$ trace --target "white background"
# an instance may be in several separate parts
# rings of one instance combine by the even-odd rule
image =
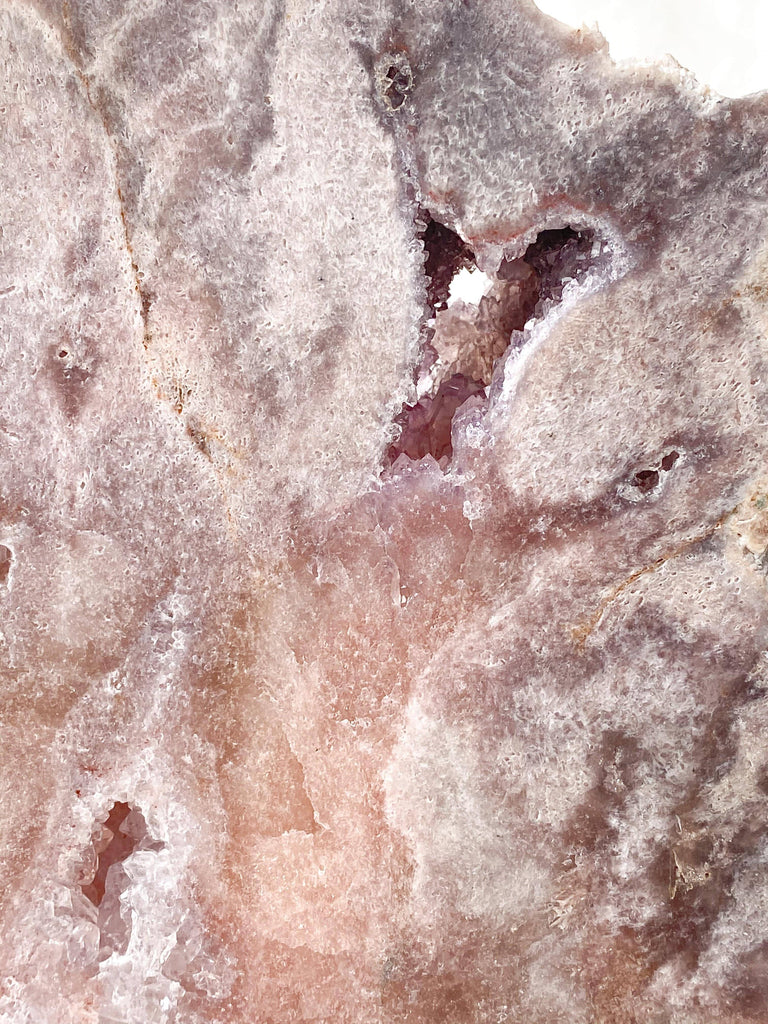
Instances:
[[[615,60],[638,58],[657,58],[670,54],[704,83],[722,95],[736,97],[768,88],[768,0],[622,0],[536,0],[537,6],[546,13],[576,28],[597,22]]]

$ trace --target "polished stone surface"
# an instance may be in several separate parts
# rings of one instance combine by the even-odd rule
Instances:
[[[722,100],[674,65],[616,68],[597,33],[573,32],[540,14],[529,0],[237,0],[39,0],[0,8],[0,439],[0,1020],[5,1024],[695,1024],[763,1022],[768,1015],[768,469],[768,97]],[[489,276],[478,306],[446,301],[452,275],[473,265]]]

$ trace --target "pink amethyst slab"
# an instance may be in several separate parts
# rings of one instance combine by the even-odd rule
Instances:
[[[765,1024],[768,1011],[768,94],[722,99],[674,63],[616,66],[597,30],[570,31],[525,0],[9,0],[0,10],[0,1008],[1,1024]],[[480,303],[446,306],[453,275],[475,265],[491,282]]]

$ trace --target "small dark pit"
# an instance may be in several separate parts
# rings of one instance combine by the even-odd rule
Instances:
[[[643,493],[647,493],[653,490],[659,484],[659,474],[656,470],[649,469],[636,472],[631,483]]]
[[[413,82],[412,73],[407,65],[393,65],[388,68],[385,77],[386,84],[384,90],[384,94],[392,110],[397,110],[403,105],[412,87]]]
[[[663,457],[661,464],[661,469],[666,472],[669,472],[673,467],[679,458],[679,453],[674,450]]]

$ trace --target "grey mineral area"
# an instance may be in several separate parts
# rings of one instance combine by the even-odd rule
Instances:
[[[523,0],[237,0],[42,0],[0,7],[0,439],[0,1022],[11,1024],[760,1024],[768,1018],[768,96],[721,99],[676,64],[616,66],[597,31],[570,31]],[[456,295],[459,274],[481,283],[476,302]]]

